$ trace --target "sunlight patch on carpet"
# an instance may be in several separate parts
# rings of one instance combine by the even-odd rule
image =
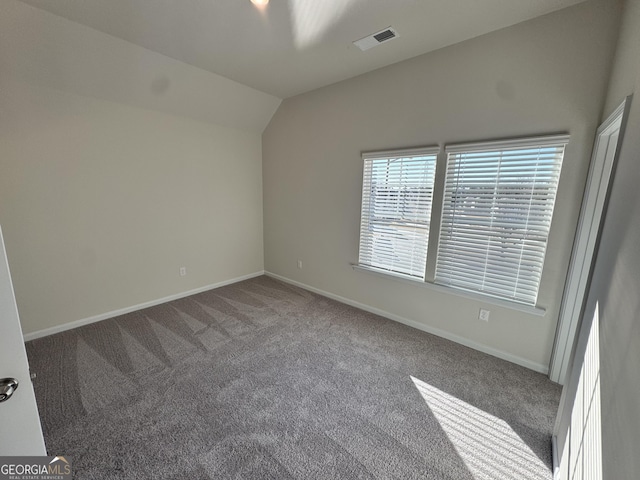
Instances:
[[[492,480],[498,478],[508,480],[533,479],[548,480],[551,476],[548,467],[533,453],[529,447],[505,421],[473,406],[416,378],[411,376],[413,382],[442,427],[459,455],[475,479],[480,480]]]

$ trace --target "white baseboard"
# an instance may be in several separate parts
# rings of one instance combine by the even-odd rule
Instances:
[[[90,317],[73,321],[45,329],[30,333],[24,335],[24,340],[29,341],[65,331],[132,312],[189,296],[259,276],[264,275],[265,271],[260,271],[253,273],[190,290],[155,300],[116,310]]]
[[[554,434],[551,439],[552,447],[552,461],[553,475],[553,479],[555,480],[559,478],[559,468],[560,459],[558,458],[557,441],[557,436]]]
[[[534,371],[547,375],[549,370],[547,365],[542,365],[512,354],[504,352],[443,330],[419,322],[343,297],[267,271],[265,271],[265,275],[316,293],[340,302],[409,326],[417,329],[452,341],[476,350],[519,365]]]
[[[452,341],[544,374],[548,374],[548,366],[535,363],[521,357],[504,352],[437,328],[355,301],[267,271],[260,271],[249,274],[158,299],[86,318],[77,320],[34,332],[29,333],[24,335],[24,340],[29,341],[118,316],[171,301],[259,276],[265,275],[319,294],[340,302],[398,322]]]

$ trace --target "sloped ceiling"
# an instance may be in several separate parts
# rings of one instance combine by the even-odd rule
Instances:
[[[246,0],[22,0],[23,2],[190,65],[235,81],[272,96],[284,98],[308,91],[554,11],[578,3],[583,0],[272,0],[266,8],[260,9]],[[392,25],[401,37],[365,52],[358,50],[351,42]]]
[[[261,134],[280,104],[281,99],[208,71],[184,63],[15,0],[2,0],[2,10],[0,17],[0,85],[8,88],[10,82],[32,85],[153,110],[237,129]]]

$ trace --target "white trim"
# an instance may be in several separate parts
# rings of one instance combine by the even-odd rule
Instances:
[[[623,135],[631,97],[627,97],[623,103],[609,116],[597,130],[585,189],[569,267],[567,275],[550,363],[550,379],[555,382],[564,385],[569,367],[572,350],[580,321],[585,297],[590,279],[591,268],[606,208],[608,194]],[[610,139],[616,133],[618,136],[613,157],[607,157]]]
[[[391,277],[398,280],[410,283],[416,285],[421,285],[426,283],[426,281],[418,277],[407,275],[389,270],[384,269],[366,265],[362,264],[351,264],[351,266],[354,270],[381,275],[387,277]]]
[[[73,321],[27,334],[24,335],[25,342],[65,331],[111,318],[168,302],[196,294],[260,276],[265,274],[264,270],[219,282],[176,294],[171,295],[158,299],[127,307],[86,318]]]
[[[552,471],[553,479],[556,480],[558,479],[560,459],[558,458],[557,439],[557,435],[553,434],[551,438],[552,456]]]
[[[454,342],[524,367],[546,375],[548,372],[548,366],[536,363],[515,355],[501,351],[440,329],[426,325],[420,322],[402,317],[380,309],[343,297],[311,286],[265,270],[265,275],[313,292],[340,302],[403,324]]]
[[[357,264],[352,264],[352,268],[355,270],[391,278],[397,280],[410,283],[413,285],[421,286],[438,292],[470,299],[485,303],[494,305],[542,317],[546,315],[546,309],[540,307],[527,305],[467,290],[433,283],[428,281],[384,270]]]
[[[475,151],[479,151],[499,149],[508,149],[525,147],[534,145],[537,146],[549,146],[564,145],[568,144],[570,137],[568,134],[556,134],[552,135],[524,138],[512,139],[493,141],[445,145],[445,153],[455,153],[466,152],[470,150]]]
[[[362,159],[379,159],[409,157],[426,155],[424,156],[430,156],[434,155],[437,156],[440,151],[440,146],[428,146],[430,147],[413,148],[392,150],[380,151],[361,152]]]
[[[618,117],[622,118],[627,111],[631,101],[633,95],[628,95],[625,99],[610,115],[598,128],[598,132],[597,133],[609,131],[614,124],[618,122]]]

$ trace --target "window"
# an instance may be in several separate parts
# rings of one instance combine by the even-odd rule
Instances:
[[[438,148],[409,150],[363,154],[364,164],[359,264],[366,267],[373,268],[424,280],[426,263],[436,161]]]
[[[436,266],[435,283],[477,292],[530,305],[535,305],[537,297],[565,146],[568,140],[567,135],[541,138],[446,147],[447,168],[444,186],[444,197]]]
[[[446,146],[441,173],[435,178],[438,148],[363,153],[364,167],[359,257],[358,267],[396,275],[466,292],[470,295],[484,295],[528,309],[536,305],[564,151],[569,139],[566,134],[546,137]],[[432,253],[428,254],[431,217],[440,219],[439,236],[432,238]],[[432,211],[434,185],[443,191],[442,202]]]

